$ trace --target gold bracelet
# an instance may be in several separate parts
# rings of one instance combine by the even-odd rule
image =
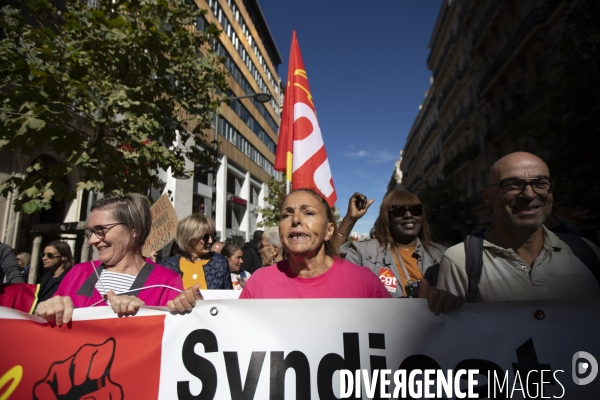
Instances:
[[[348,241],[349,239],[341,234],[341,233],[338,232],[337,234],[345,240]]]

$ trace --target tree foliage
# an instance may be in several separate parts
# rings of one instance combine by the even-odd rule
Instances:
[[[472,210],[473,210],[476,204],[474,201],[462,197],[462,192],[457,189],[457,185],[452,178],[442,178],[435,181],[430,181],[426,182],[424,188],[420,190],[419,197],[426,211],[427,221],[434,240],[438,239],[440,234],[444,229],[459,228],[463,228],[463,230],[470,231],[476,227],[477,223],[477,219]]]
[[[67,185],[65,177],[76,168],[81,178],[77,188],[101,192],[145,192],[149,185],[160,187],[162,183],[155,172],[170,169],[174,174],[183,172],[186,157],[196,163],[212,164],[216,158],[206,144],[203,129],[210,127],[212,116],[220,102],[219,93],[226,90],[226,73],[219,58],[209,47],[220,31],[211,24],[204,32],[193,27],[204,12],[187,0],[98,0],[91,9],[81,0],[67,0],[60,11],[47,0],[18,0],[2,9],[0,55],[0,149],[18,152],[30,158],[45,152],[56,157],[57,163],[44,164],[37,159],[28,169],[24,177],[12,176],[0,185],[2,196],[16,191],[15,209],[30,213],[50,208],[51,200],[70,200],[76,195]]]
[[[280,181],[272,176],[269,180],[268,185],[269,195],[263,199],[268,203],[268,206],[263,208],[258,208],[257,211],[262,215],[262,221],[260,222],[260,226],[265,227],[269,227],[278,226],[280,219],[280,209],[286,196],[286,182],[284,177]]]

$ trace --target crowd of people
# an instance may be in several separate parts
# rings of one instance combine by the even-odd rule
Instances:
[[[403,190],[390,193],[382,201],[370,240],[352,241],[347,238],[357,222],[375,201],[357,192],[349,199],[348,210],[338,228],[329,204],[317,193],[308,189],[293,190],[281,205],[279,226],[254,232],[253,239],[242,247],[233,243],[213,242],[214,221],[202,213],[193,214],[181,220],[177,227],[177,254],[158,264],[142,255],[142,247],[150,231],[151,219],[148,199],[138,194],[106,196],[92,206],[86,231],[88,242],[98,250],[98,260],[74,265],[69,244],[59,241],[48,244],[42,254],[43,267],[48,272],[42,279],[35,314],[58,325],[70,322],[74,308],[106,305],[122,316],[135,314],[141,306],[166,306],[174,312],[188,313],[201,298],[201,289],[241,289],[240,299],[267,298],[427,298],[429,308],[435,315],[459,308],[466,302],[578,299],[600,298],[600,249],[588,240],[555,228],[561,224],[545,224],[551,215],[555,183],[545,162],[533,154],[518,151],[501,158],[490,169],[488,184],[481,190],[484,201],[492,210],[494,221],[489,227],[466,237],[464,241],[453,232],[445,243],[433,242],[429,231],[427,210],[415,194]],[[0,260],[7,284],[25,282],[30,261],[28,253],[15,254],[7,245],[0,244]]]

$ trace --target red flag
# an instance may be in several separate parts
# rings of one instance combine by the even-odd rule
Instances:
[[[287,180],[291,181],[293,190],[306,188],[314,190],[325,198],[330,206],[334,205],[337,198],[326,151],[317,118],[314,104],[296,36],[295,30],[293,34],[288,69],[288,75],[275,163],[275,169],[286,173]]]

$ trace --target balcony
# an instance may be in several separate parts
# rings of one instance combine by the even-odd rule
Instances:
[[[424,168],[424,174],[426,174],[434,165],[438,164],[440,160],[440,156],[438,155],[436,155],[428,162]]]
[[[468,162],[475,159],[479,156],[480,152],[479,145],[476,143],[474,143],[469,146],[464,151],[459,153],[444,164],[443,170],[444,176],[449,176],[455,172]]]
[[[502,3],[502,0],[493,0],[490,4],[486,10],[478,26],[474,32],[473,36],[470,43],[473,54],[475,52],[476,48],[482,37],[483,33],[489,24],[493,16],[496,12]]]
[[[515,120],[519,118],[524,115],[530,105],[534,103],[540,99],[534,96],[529,100],[524,100],[520,101],[510,109],[504,113],[503,117],[495,124],[489,128],[486,132],[485,136],[488,141],[492,141],[501,136],[504,131],[510,122]]]
[[[414,165],[416,158],[417,157],[413,157],[408,164],[405,169],[407,172],[410,171],[411,167]]]
[[[418,175],[408,186],[408,191],[413,191],[414,188],[423,180],[423,176],[422,175]]]
[[[438,123],[434,122],[424,135],[423,139],[420,144],[418,148],[417,153],[420,153],[422,149],[429,140],[433,134],[433,133],[438,127]]]
[[[443,109],[443,107],[448,97],[455,85],[464,75],[468,69],[469,65],[465,64],[461,69],[457,70],[449,80],[448,84],[444,88],[438,104],[439,104],[439,110]]]
[[[443,134],[441,139],[443,144],[447,140],[456,128],[463,120],[467,119],[475,107],[474,102],[470,102],[467,106],[462,108],[460,112],[456,115],[452,121],[446,128]]]
[[[458,34],[453,33],[447,41],[445,45],[442,53],[436,66],[432,70],[435,78],[437,77],[441,68],[442,67],[451,48],[454,44],[458,38]],[[463,1],[461,3],[462,7],[459,12],[458,16],[459,26],[462,26],[463,20],[470,6],[471,2]],[[428,62],[429,64],[429,57]]]
[[[405,146],[405,151],[407,152],[415,138],[417,136],[422,125],[433,104],[435,103],[435,96],[430,99],[426,100],[427,107],[418,114],[417,119],[419,119],[418,123],[414,126],[416,127],[410,131],[414,133],[407,142]]]
[[[511,57],[523,40],[532,30],[534,26],[543,24],[554,11],[560,2],[560,0],[548,0],[543,6],[533,9],[521,23],[518,28],[513,34],[503,49],[486,72],[479,84],[478,90],[481,97],[484,90],[489,86],[498,73]]]

